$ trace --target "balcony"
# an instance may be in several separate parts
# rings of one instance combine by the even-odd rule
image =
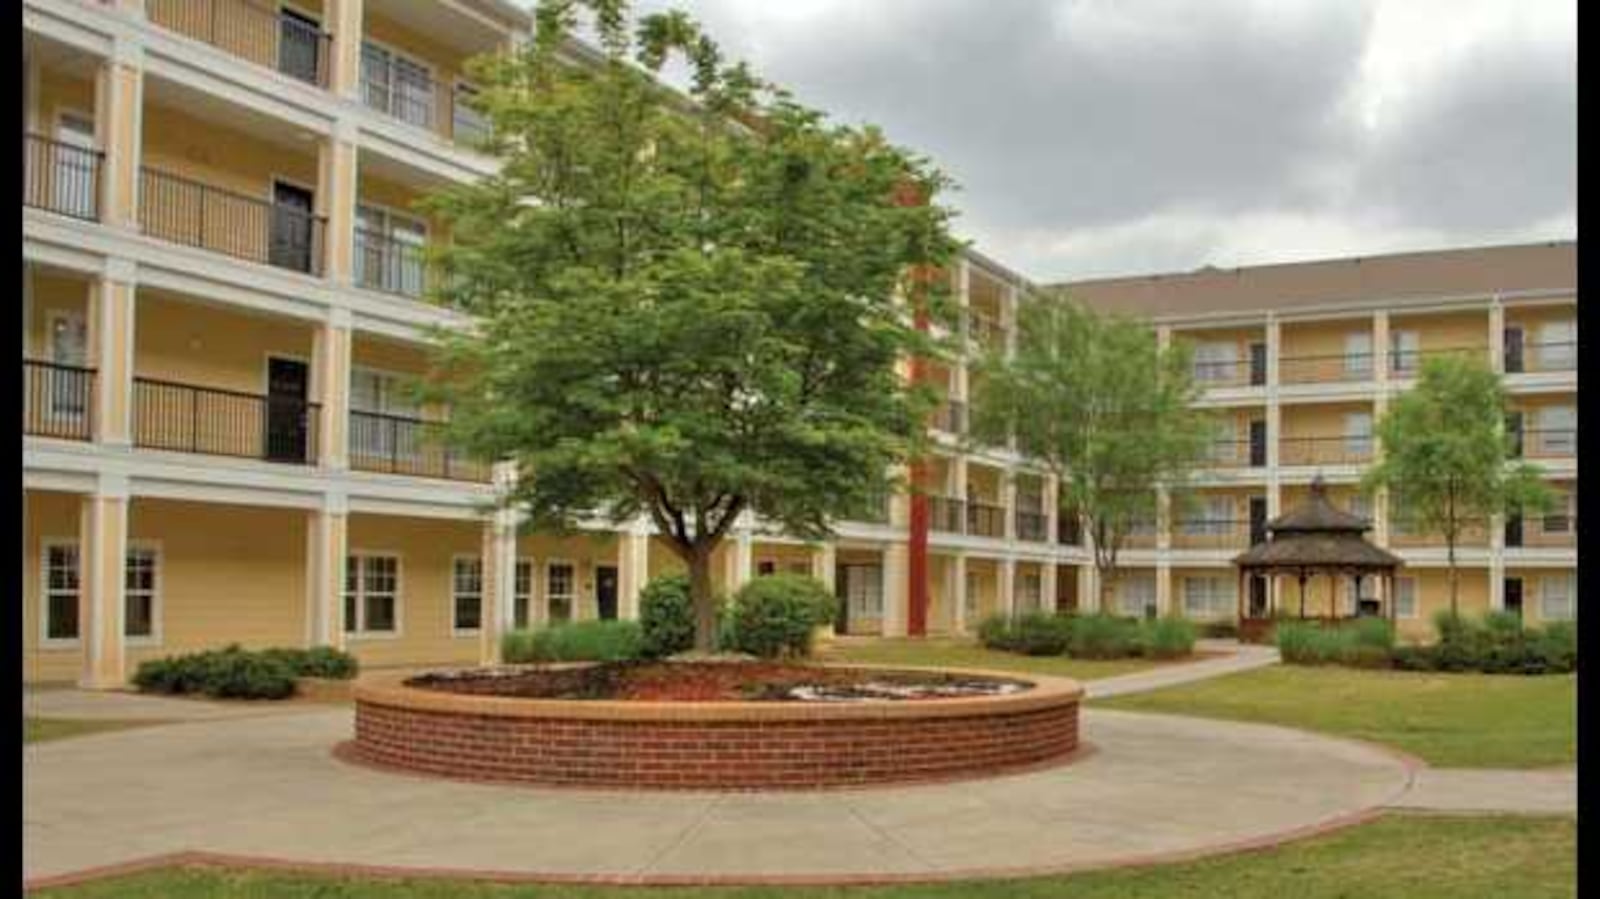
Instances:
[[[349,464],[352,469],[371,472],[484,483],[492,480],[492,465],[467,458],[441,445],[436,438],[439,423],[408,417],[353,410],[350,414]]]
[[[1390,525],[1389,545],[1393,547],[1410,548],[1445,548],[1445,540],[1440,534],[1423,532],[1416,524],[1406,521],[1403,516],[1395,516]],[[1464,519],[1457,540],[1457,547],[1482,548],[1489,546],[1487,521],[1481,519]]]
[[[133,444],[138,447],[200,454],[256,459],[285,464],[314,465],[318,461],[319,405],[293,396],[256,394],[136,377],[133,382]]]
[[[885,525],[891,522],[891,494],[887,492],[876,493],[868,499],[860,510],[852,512],[844,516],[844,520],[854,522]]]
[[[1370,462],[1373,457],[1373,438],[1369,436],[1321,436],[1315,437],[1285,437],[1280,442],[1279,464],[1286,466],[1327,465],[1355,465]]]
[[[1069,546],[1083,546],[1083,537],[1081,521],[1074,515],[1063,514],[1058,518],[1057,537],[1058,544]]]
[[[400,240],[393,236],[358,228],[355,232],[354,253],[354,278],[356,283],[363,288],[419,299],[425,296],[429,284],[426,248],[421,245]]]
[[[1505,547],[1509,549],[1526,548],[1572,548],[1577,546],[1577,517],[1563,512],[1529,518],[1513,517],[1507,519],[1505,526]]]
[[[1390,376],[1397,379],[1411,378],[1415,377],[1424,361],[1436,358],[1456,358],[1479,361],[1488,364],[1488,348],[1483,346],[1458,346],[1421,350],[1391,350],[1389,356]]]
[[[1203,462],[1206,467],[1221,469],[1236,469],[1266,466],[1266,447],[1264,442],[1247,439],[1223,439],[1213,441]]]
[[[100,217],[100,180],[104,162],[103,151],[59,141],[42,135],[24,132],[23,136],[24,206],[37,208],[88,221],[98,221]]]
[[[1539,343],[1524,343],[1519,347],[1507,346],[1504,364],[1505,373],[1514,374],[1575,371],[1577,367],[1577,345],[1575,341],[1552,341]]]
[[[1374,359],[1372,353],[1341,353],[1337,354],[1290,356],[1281,357],[1279,365],[1279,379],[1282,384],[1357,383],[1373,380],[1374,375]]]
[[[95,396],[95,371],[91,369],[36,360],[24,360],[23,365],[23,432],[28,435],[85,441],[93,440],[93,416]]]
[[[1192,379],[1201,389],[1255,386],[1264,386],[1266,381],[1265,356],[1258,359],[1226,360],[1195,360],[1191,365]]]
[[[1005,507],[997,505],[970,501],[966,503],[966,533],[972,536],[999,538],[1005,538]]]
[[[1020,540],[1034,542],[1047,542],[1049,538],[1048,516],[1042,512],[1018,509],[1015,515],[1016,536]]]
[[[1512,434],[1512,455],[1517,458],[1530,459],[1576,459],[1578,434],[1575,428],[1567,429],[1529,429],[1517,431]]]
[[[145,10],[150,21],[164,28],[221,49],[233,55],[318,87],[327,87],[332,36],[308,19],[259,0],[145,0]]]
[[[965,503],[957,499],[936,495],[928,495],[926,499],[929,512],[929,528],[933,531],[958,534],[964,533],[966,521]]]
[[[1252,543],[1252,529],[1249,519],[1196,517],[1180,520],[1172,535],[1171,543],[1174,548],[1195,549],[1245,549]]]
[[[163,240],[220,253],[231,257],[321,276],[327,220],[306,210],[230,191],[147,167],[141,171],[140,220],[144,233]]]
[[[967,408],[964,402],[953,400],[944,400],[935,411],[932,422],[932,428],[951,434],[961,434],[965,432],[967,423]]]

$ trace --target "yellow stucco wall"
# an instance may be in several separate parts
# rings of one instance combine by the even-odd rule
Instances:
[[[35,115],[29,126],[48,137],[54,137],[59,114],[64,110],[93,119],[95,114],[95,86],[93,78],[77,75],[54,68],[40,67]]]
[[[77,495],[33,490],[25,492],[23,510],[23,580],[22,601],[24,681],[75,681],[81,668],[82,652],[77,647],[41,649],[43,587],[42,562],[44,540],[77,541],[81,500]]]
[[[1283,323],[1280,332],[1280,356],[1286,358],[1314,356],[1338,356],[1345,352],[1346,335],[1356,332],[1373,334],[1373,321],[1369,315],[1357,318],[1323,321]]]
[[[366,665],[377,666],[401,664],[472,663],[478,661],[478,636],[453,636],[451,585],[453,556],[482,554],[483,526],[476,522],[411,519],[380,515],[350,514],[348,528],[348,552],[352,554],[373,553],[399,556],[398,636],[374,635],[347,635],[347,648]]]
[[[87,319],[92,284],[88,279],[31,267],[30,306],[27,313],[26,353],[29,358],[48,360],[50,353],[49,327],[52,313],[64,313]]]
[[[1486,351],[1489,344],[1489,321],[1487,310],[1451,313],[1408,316],[1391,315],[1389,327],[1391,334],[1398,331],[1414,331],[1418,333],[1418,345],[1422,351],[1469,348],[1482,348]]]
[[[1281,414],[1281,433],[1283,438],[1322,437],[1339,437],[1345,434],[1345,414],[1356,412],[1366,412],[1372,415],[1375,428],[1378,417],[1371,402],[1358,402],[1354,403],[1325,403],[1299,404],[1283,407]]]
[[[1450,607],[1447,569],[1442,568],[1407,568],[1398,576],[1415,578],[1417,583],[1418,613],[1415,617],[1397,619],[1398,629],[1401,638],[1411,640],[1432,640],[1435,636],[1432,621],[1433,614]],[[1489,587],[1487,570],[1482,568],[1461,568],[1459,572],[1459,610],[1464,616],[1475,617],[1483,615],[1489,610]]]

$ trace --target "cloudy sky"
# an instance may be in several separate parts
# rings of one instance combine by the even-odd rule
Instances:
[[[683,8],[703,23],[727,51],[842,121],[878,123],[896,141],[928,154],[958,182],[959,231],[983,252],[1040,281],[1477,244],[1573,238],[1576,233],[1576,0],[690,0],[641,0],[639,9]]]

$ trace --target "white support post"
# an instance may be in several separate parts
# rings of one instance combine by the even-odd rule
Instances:
[[[1002,613],[1009,618],[1014,616],[1016,607],[1015,598],[1015,559],[1008,556],[999,561],[997,566],[999,578],[999,603]]]
[[[952,619],[954,632],[959,635],[967,633],[968,625],[966,617],[966,606],[968,602],[967,579],[967,558],[964,552],[956,551],[951,558],[950,574],[952,579]]]
[[[89,689],[116,689],[126,684],[125,617],[126,558],[127,553],[130,498],[126,476],[101,473],[93,493],[85,495],[81,502],[79,546],[79,639],[83,654],[79,686]]]

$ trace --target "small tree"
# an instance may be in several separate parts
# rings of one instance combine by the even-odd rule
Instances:
[[[1188,349],[1180,343],[1163,349],[1150,326],[1131,319],[1100,315],[1060,294],[1039,294],[1021,304],[1015,358],[1008,361],[1002,352],[988,352],[977,364],[972,431],[978,441],[1001,442],[1014,432],[1019,453],[1039,461],[1060,480],[1059,505],[1064,514],[1080,514],[1093,538],[1094,563],[1101,579],[1101,608],[1114,595],[1120,550],[1136,525],[1156,519],[1158,487],[1175,496],[1204,455],[1216,430],[1211,416],[1192,407],[1197,392],[1191,380]]]
[[[923,160],[886,142],[877,129],[840,127],[722,58],[716,45],[681,11],[647,16],[631,32],[623,0],[543,0],[536,10],[536,39],[525,49],[475,64],[480,104],[494,125],[488,149],[504,158],[499,175],[444,192],[431,203],[452,228],[452,245],[442,253],[443,299],[477,317],[471,333],[442,334],[427,393],[452,408],[446,440],[477,457],[513,459],[518,479],[506,500],[527,509],[533,526],[562,531],[599,515],[617,524],[644,513],[688,569],[696,619],[696,649],[714,649],[716,617],[711,577],[711,556],[740,516],[753,509],[797,538],[824,539],[835,520],[893,487],[887,472],[922,440],[926,389],[907,384],[895,367],[909,353],[934,351],[901,302],[910,272],[945,267],[958,248],[947,230],[948,212],[931,200],[947,182]],[[569,51],[579,5],[592,10],[603,58],[577,64]],[[689,63],[688,99],[663,87],[657,77],[671,55]]]
[[[1393,400],[1376,428],[1381,456],[1363,477],[1362,488],[1369,496],[1386,489],[1393,507],[1405,508],[1409,523],[1444,538],[1447,550],[1450,615],[1458,615],[1459,576],[1455,550],[1464,530],[1474,522],[1485,524],[1493,516],[1521,510],[1544,512],[1553,504],[1553,494],[1542,480],[1539,467],[1513,459],[1512,437],[1505,428],[1506,400],[1499,376],[1480,362],[1458,356],[1425,359],[1415,386]]]

